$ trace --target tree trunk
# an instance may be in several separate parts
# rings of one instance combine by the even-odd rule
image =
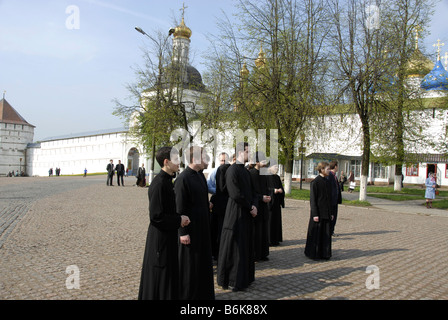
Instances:
[[[363,134],[363,150],[361,168],[360,192],[359,197],[359,201],[366,201],[367,197],[367,181],[369,173],[370,155],[371,146],[370,145],[370,130],[369,123],[367,118],[361,118]]]

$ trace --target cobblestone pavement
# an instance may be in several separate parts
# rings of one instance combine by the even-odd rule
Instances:
[[[137,298],[141,265],[149,220],[147,189],[133,186],[134,178],[126,178],[125,187],[107,187],[103,177],[49,177],[43,178],[0,178],[0,211],[3,216],[17,215],[16,224],[3,233],[0,251],[0,299],[87,300],[132,300]],[[382,209],[340,206],[336,232],[339,236],[333,238],[333,256],[329,261],[317,262],[306,258],[303,253],[309,214],[308,201],[287,200],[283,215],[283,241],[279,247],[271,247],[268,261],[256,264],[256,281],[245,291],[235,293],[215,286],[216,298],[220,300],[325,299],[388,299],[448,299],[448,217],[394,212]],[[79,273],[79,289],[70,289],[72,274],[66,271],[75,265]]]

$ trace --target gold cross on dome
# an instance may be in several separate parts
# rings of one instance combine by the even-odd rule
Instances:
[[[437,42],[437,44],[433,44],[433,47],[437,47],[437,59],[439,62],[440,58],[440,55],[441,47],[445,45],[443,42],[442,44],[440,39],[438,39]]]
[[[416,33],[415,40],[415,49],[419,49],[418,48],[419,32],[423,30],[421,28],[418,24],[415,28],[415,35]]]
[[[182,11],[182,18],[184,18],[185,9],[189,8],[186,6],[185,7],[185,3],[183,3],[183,7],[179,10]]]

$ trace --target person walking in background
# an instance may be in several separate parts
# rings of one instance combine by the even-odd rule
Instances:
[[[331,245],[331,234],[330,232],[332,215],[331,192],[331,188],[330,181],[326,178],[330,173],[330,165],[326,162],[320,162],[317,167],[319,174],[310,184],[310,206],[311,208],[305,248],[305,255],[312,259],[330,259],[332,254]]]
[[[356,185],[355,180],[354,174],[352,170],[350,170],[348,179],[349,183],[349,193],[352,193],[355,188]]]
[[[347,180],[347,176],[345,175],[344,171],[341,171],[339,178],[339,181],[341,192],[345,191],[344,190],[344,185]]]
[[[113,186],[113,181],[114,171],[115,167],[114,166],[112,158],[106,168],[107,172],[107,185]]]
[[[119,187],[120,185],[120,179],[121,181],[121,185],[124,186],[123,175],[124,177],[124,166],[121,162],[121,160],[118,160],[118,164],[116,165],[117,179],[117,183]]]
[[[143,163],[141,167],[139,167],[137,175],[137,186],[144,187],[146,186],[146,173],[145,168]]]
[[[426,190],[425,194],[426,202],[426,207],[428,208],[432,208],[432,203],[433,199],[435,199],[436,188],[437,186],[436,181],[434,175],[434,173],[430,172],[425,182]]]

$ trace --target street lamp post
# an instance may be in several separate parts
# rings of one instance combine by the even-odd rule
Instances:
[[[174,32],[174,28],[170,28],[168,35],[164,40],[164,43],[160,45],[159,56],[159,72],[157,80],[157,85],[159,86],[157,89],[158,91],[161,83],[162,61],[162,49],[165,45],[166,42],[169,37]],[[153,128],[152,146],[151,165],[148,182],[151,183],[154,176],[155,156],[156,149],[155,142],[155,129]],[[155,40],[149,36],[143,29],[137,26],[135,30],[143,35],[144,35],[153,41]],[[157,103],[159,103],[159,101],[160,97],[158,96],[157,99]],[[157,96],[159,93],[157,90]],[[155,124],[154,122],[154,126],[155,128]]]

